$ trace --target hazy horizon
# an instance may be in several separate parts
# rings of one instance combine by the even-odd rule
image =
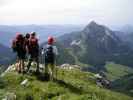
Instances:
[[[32,25],[30,24],[39,25],[86,25],[91,21],[93,20],[100,24],[106,25],[109,26],[121,26],[129,24],[133,25],[133,19],[132,8],[133,0],[86,0],[0,0],[0,25]]]

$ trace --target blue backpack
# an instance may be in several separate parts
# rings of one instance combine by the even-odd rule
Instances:
[[[45,53],[45,62],[48,63],[53,63],[55,58],[54,52],[53,51],[53,47],[50,45],[46,48]]]

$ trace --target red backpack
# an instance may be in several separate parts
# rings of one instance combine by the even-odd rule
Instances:
[[[24,49],[24,39],[22,34],[18,34],[14,40],[12,42],[12,48],[14,52],[18,51],[19,47],[20,48]]]
[[[38,39],[36,38],[30,38],[29,41],[29,45],[31,50],[38,49]]]

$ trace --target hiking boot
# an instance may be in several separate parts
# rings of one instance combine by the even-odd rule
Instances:
[[[30,71],[27,67],[26,72],[26,73],[30,73],[28,72]]]
[[[22,74],[26,74],[26,73],[25,69],[23,72],[22,70]]]
[[[39,69],[38,71],[37,69],[35,72],[36,75],[39,75],[40,73]]]
[[[19,70],[18,73],[19,75],[21,72],[21,70]]]
[[[44,76],[44,80],[49,81],[50,79],[50,75],[47,73],[45,73]]]

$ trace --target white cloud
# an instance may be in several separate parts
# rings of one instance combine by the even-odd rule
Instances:
[[[133,0],[6,0],[3,6],[0,6],[0,23],[3,24],[86,24],[92,19],[93,19],[101,23],[113,24],[117,23],[124,24],[130,22],[133,15],[131,12],[132,8]],[[1,0],[3,1],[5,0]]]

